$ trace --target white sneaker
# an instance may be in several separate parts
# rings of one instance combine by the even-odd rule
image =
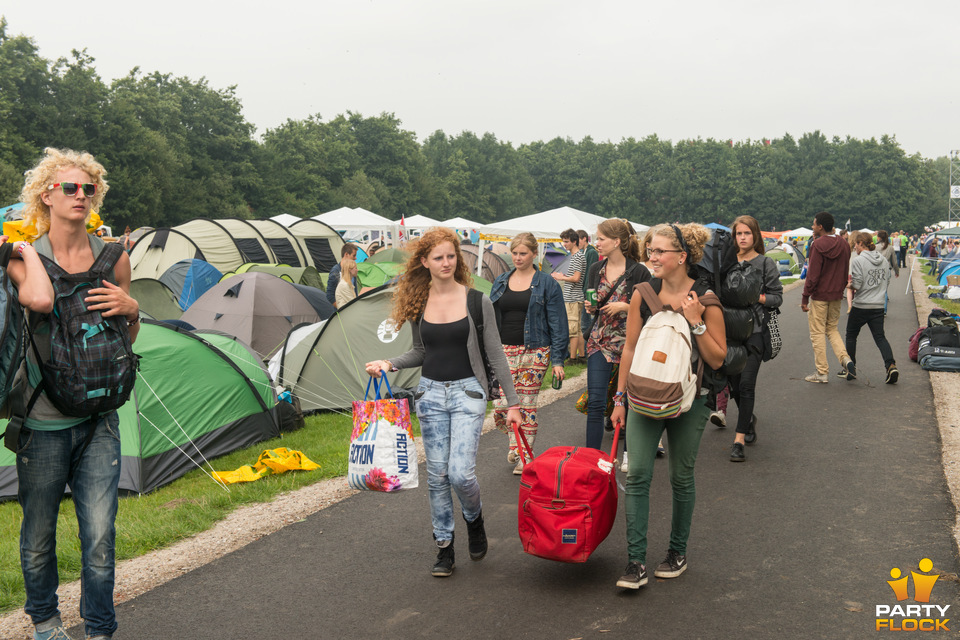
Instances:
[[[507,462],[511,464],[516,464],[518,457],[516,450],[510,448],[507,455]]]
[[[623,460],[620,468],[621,472],[626,473],[628,472],[628,452],[625,451],[623,455]]]
[[[809,375],[804,378],[805,381],[813,383],[827,384],[829,380],[827,374],[814,373]]]
[[[513,470],[513,475],[522,475],[524,467],[524,463],[523,459],[518,457],[516,464]]]
[[[725,413],[720,411],[713,411],[709,417],[709,421],[717,427],[720,428],[726,428],[726,422]]]

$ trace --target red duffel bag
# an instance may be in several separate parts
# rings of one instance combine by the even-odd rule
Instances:
[[[551,447],[525,465],[520,482],[518,512],[518,532],[525,552],[539,557],[564,562],[583,563],[611,531],[617,513],[617,491],[614,467],[620,428],[615,428],[612,451],[609,456],[599,450],[586,447]],[[529,460],[533,454],[522,433],[515,425],[514,430],[518,444]]]

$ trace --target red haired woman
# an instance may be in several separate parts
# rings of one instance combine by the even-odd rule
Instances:
[[[398,327],[409,321],[413,329],[413,349],[389,361],[379,360],[367,363],[366,369],[370,376],[401,368],[422,367],[422,373],[415,399],[427,461],[427,473],[434,539],[438,548],[438,557],[431,574],[437,577],[450,576],[454,568],[454,507],[450,488],[457,494],[468,531],[468,544],[471,560],[482,560],[487,549],[479,485],[476,474],[476,456],[487,405],[487,377],[484,358],[491,364],[501,385],[512,378],[498,333],[494,309],[488,298],[482,300],[484,353],[481,353],[477,330],[467,307],[467,294],[473,282],[461,253],[458,236],[449,228],[435,228],[428,231],[410,247],[412,254],[395,296],[393,317]],[[520,423],[519,399],[513,386],[508,382],[502,390],[508,402],[507,423]]]

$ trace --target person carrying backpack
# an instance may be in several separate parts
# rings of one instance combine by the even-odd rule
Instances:
[[[753,444],[756,440],[756,427],[757,421],[754,411],[756,396],[756,386],[764,352],[763,330],[766,323],[767,315],[781,306],[783,288],[779,278],[779,270],[775,262],[765,255],[763,240],[757,220],[748,214],[736,218],[731,226],[738,249],[738,262],[750,262],[763,276],[763,284],[759,299],[753,306],[753,331],[744,343],[747,349],[747,361],[742,371],[729,377],[731,394],[738,407],[738,419],[734,443],[731,447],[730,458],[732,462],[745,462],[744,444]]]
[[[20,550],[26,596],[25,611],[35,625],[34,639],[67,638],[60,619],[57,596],[58,576],[55,533],[60,502],[69,483],[78,520],[81,549],[81,612],[87,639],[109,639],[117,628],[113,599],[115,564],[115,533],[121,453],[117,410],[84,412],[86,406],[106,407],[126,400],[112,376],[113,360],[124,366],[123,375],[128,384],[127,396],[135,381],[136,359],[129,347],[139,331],[139,305],[129,294],[131,271],[129,258],[115,242],[109,250],[103,240],[87,233],[85,225],[92,211],[100,209],[107,186],[104,167],[88,153],[47,148],[41,162],[27,173],[22,195],[25,223],[34,226],[40,234],[32,246],[21,242],[17,248],[23,262],[11,261],[10,274],[18,288],[32,336],[20,374],[22,392],[13,400],[25,414],[15,408],[14,415],[23,417],[17,447],[18,499],[23,511]],[[103,379],[103,387],[86,392],[84,402],[72,403],[63,397],[74,385],[52,383],[57,372],[80,361],[66,357],[87,337],[91,344],[101,344],[106,335],[118,344],[100,377],[79,365],[74,380],[95,385]],[[75,342],[61,336],[60,327],[75,319],[75,308],[82,310],[84,334]],[[86,277],[106,258],[116,261],[111,271],[91,284]],[[61,283],[71,279],[78,301],[62,292]],[[37,263],[42,261],[45,272],[37,278]],[[47,254],[43,260],[35,253]]]
[[[632,296],[627,319],[625,340],[612,420],[618,425],[625,423],[630,453],[625,492],[628,552],[627,568],[617,582],[618,587],[638,589],[647,583],[646,559],[650,488],[659,438],[666,430],[669,450],[669,472],[673,495],[672,531],[666,558],[656,567],[655,577],[676,578],[687,569],[686,551],[695,500],[694,467],[700,440],[710,411],[695,379],[693,394],[689,393],[690,376],[703,368],[695,360],[715,370],[721,366],[727,353],[723,312],[718,299],[705,282],[691,277],[693,265],[701,260],[710,232],[700,224],[656,225],[648,252],[654,279],[637,287],[638,295]],[[684,397],[679,413],[670,417],[656,418],[641,414],[634,408],[643,409],[630,398],[631,410],[626,410],[628,381],[638,365],[637,355],[643,360],[655,360],[669,367],[676,363],[682,365]],[[637,348],[646,324],[662,326],[670,323],[680,335],[661,343],[670,347]],[[652,287],[663,310],[653,313],[643,287]],[[670,331],[661,328],[655,336],[670,336]]]

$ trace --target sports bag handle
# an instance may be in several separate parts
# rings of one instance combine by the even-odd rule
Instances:
[[[533,460],[534,455],[530,446],[524,434],[519,428],[519,423],[513,423],[512,426],[515,437],[515,439],[521,454],[524,460]]]
[[[525,460],[533,460],[534,456],[531,448],[524,434],[519,428],[519,424],[515,423],[512,426],[518,447]],[[614,432],[613,441],[609,458],[611,463],[615,460],[619,441],[620,431],[623,427],[618,423],[614,425]],[[611,473],[614,467],[611,467]]]

